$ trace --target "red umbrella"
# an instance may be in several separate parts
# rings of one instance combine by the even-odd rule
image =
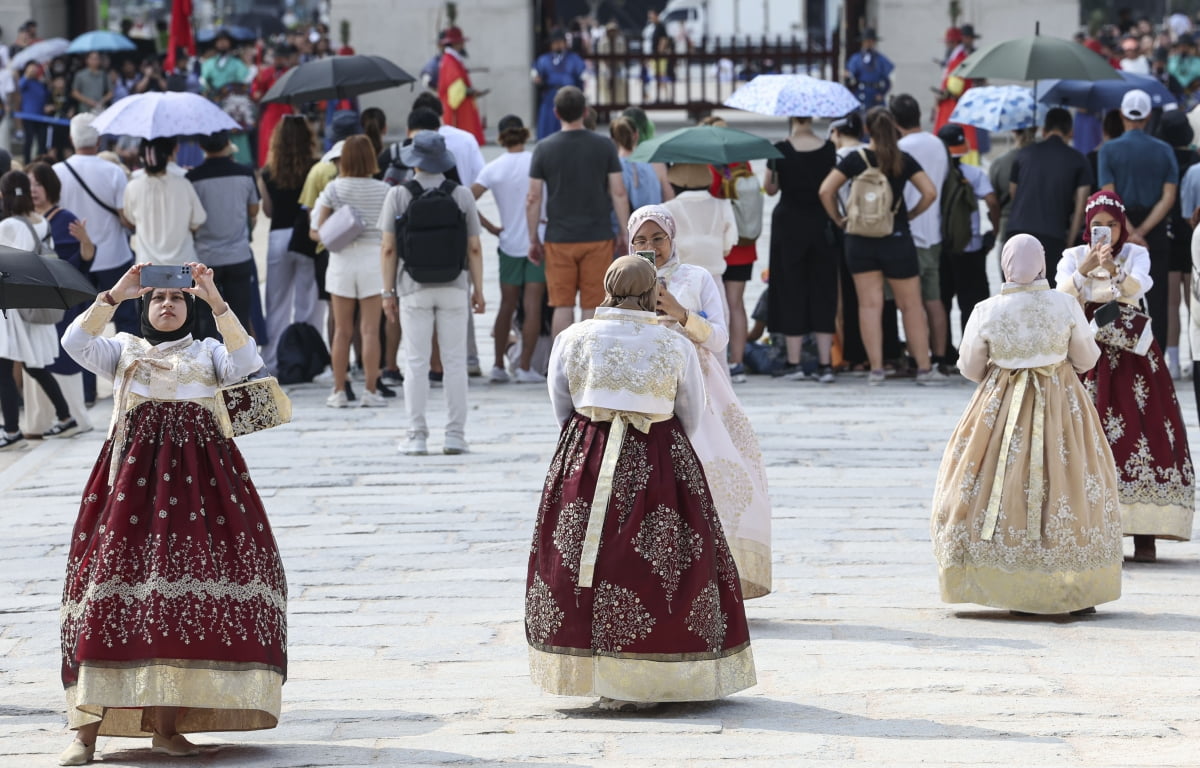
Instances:
[[[190,56],[196,56],[196,46],[190,19],[193,12],[192,0],[172,0],[171,15],[168,43],[168,50],[164,65],[167,72],[173,71],[176,67],[177,50],[181,47],[185,48]]]

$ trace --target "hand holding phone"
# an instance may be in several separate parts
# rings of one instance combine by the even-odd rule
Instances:
[[[189,265],[176,266],[164,265],[148,265],[141,268],[139,276],[141,286],[157,288],[175,288],[179,289],[191,287],[193,282],[192,269]]]
[[[1111,228],[1107,226],[1091,226],[1091,232],[1090,243],[1095,249],[1105,244],[1111,244]]]
[[[656,253],[652,250],[640,250],[635,252],[635,255],[648,261],[652,267],[656,267]]]

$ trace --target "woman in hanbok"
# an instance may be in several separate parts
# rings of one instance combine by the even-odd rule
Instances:
[[[632,710],[663,702],[713,700],[755,685],[755,674],[738,575],[708,489],[704,471],[690,443],[704,409],[704,384],[694,346],[678,334],[659,325],[654,313],[658,290],[654,267],[638,256],[616,258],[605,275],[606,298],[593,319],[572,326],[558,336],[551,352],[548,389],[562,431],[540,502],[529,564],[526,601],[526,628],[532,679],[551,694],[599,697],[601,709]]]
[[[200,752],[182,733],[265,729],[277,726],[286,668],[286,580],[264,508],[236,445],[219,432],[212,407],[217,388],[237,382],[263,366],[258,350],[216,289],[210,268],[191,262],[194,288],[140,288],[141,265],[134,266],[66,329],[62,347],[85,368],[114,380],[114,414],[110,434],[90,475],[71,538],[61,614],[62,670],[70,726],[78,735],[60,758],[60,765],[84,765],[94,758],[97,735],[151,737],[153,751],[179,757]],[[102,332],[121,301],[140,298],[142,337],[123,334],[107,339]],[[224,343],[191,337],[195,298],[208,302]]]
[[[771,509],[761,451],[753,429],[735,393],[724,357],[729,337],[721,290],[709,272],[701,266],[682,263],[676,245],[676,221],[664,206],[646,206],[634,211],[628,223],[631,251],[654,251],[658,278],[662,288],[656,307],[660,323],[682,334],[695,345],[705,383],[706,398],[692,442],[700,457],[725,534],[739,571],[743,596],[747,599],[763,596],[771,592]]]
[[[1149,252],[1143,247],[1129,242],[1124,202],[1114,191],[1101,190],[1090,197],[1085,208],[1084,237],[1090,241],[1094,226],[1110,228],[1109,242],[1095,242],[1065,250],[1057,268],[1057,289],[1080,299],[1089,318],[1105,303],[1115,301],[1120,315],[1095,334],[1103,354],[1098,364],[1084,376],[1084,384],[1094,402],[1116,462],[1123,535],[1134,537],[1134,562],[1153,562],[1156,558],[1156,539],[1186,541],[1191,538],[1194,504],[1194,478],[1186,430],[1166,360],[1149,330],[1150,318],[1137,308],[1151,285]]]
[[[1100,353],[1079,303],[1048,287],[1042,246],[1030,235],[1017,235],[1006,242],[1001,258],[1006,281],[1000,294],[977,305],[964,329],[958,365],[963,375],[979,384],[944,452],[933,499],[931,534],[938,563],[942,600],[949,603],[974,603],[1031,614],[1092,613],[1096,605],[1119,598],[1121,589],[1122,549],[1116,473],[1099,418],[1076,374],[1093,367]]]

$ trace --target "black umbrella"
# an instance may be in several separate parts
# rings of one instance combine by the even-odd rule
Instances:
[[[297,104],[320,100],[348,98],[365,93],[382,90],[404,84],[415,82],[415,78],[387,59],[380,56],[369,55],[327,57],[304,63],[289,70],[273,85],[264,97],[263,102],[281,102]]]
[[[5,246],[0,246],[0,310],[20,308],[45,308],[68,309],[80,303],[94,301],[97,289],[70,263]]]

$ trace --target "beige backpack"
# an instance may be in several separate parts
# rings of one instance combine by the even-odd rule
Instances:
[[[849,193],[846,205],[846,234],[880,239],[892,235],[894,230],[894,219],[898,205],[894,204],[892,188],[887,177],[879,167],[872,164],[864,150],[859,148],[858,152],[867,168],[851,180]]]

